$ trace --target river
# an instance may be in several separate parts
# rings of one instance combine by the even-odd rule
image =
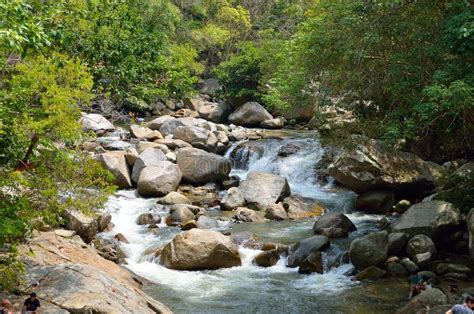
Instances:
[[[231,174],[244,179],[249,172],[255,170],[278,174],[288,179],[292,193],[319,200],[327,210],[346,213],[358,228],[348,239],[331,240],[331,248],[324,253],[325,274],[300,275],[295,268],[286,268],[286,258],[281,258],[275,267],[263,268],[252,264],[252,259],[261,251],[240,247],[243,266],[212,271],[179,271],[167,269],[143,254],[147,250],[163,246],[181,231],[175,227],[169,227],[162,223],[158,234],[150,233],[146,226],[140,226],[135,223],[136,218],[154,206],[156,199],[145,199],[137,196],[134,190],[120,191],[109,199],[106,208],[112,215],[113,231],[104,236],[112,236],[120,231],[131,243],[121,245],[127,256],[127,268],[152,282],[145,289],[149,294],[167,305],[177,313],[383,313],[392,313],[407,301],[408,285],[404,280],[392,279],[380,280],[374,283],[364,283],[353,281],[350,275],[353,266],[345,261],[344,254],[353,238],[378,229],[375,222],[382,217],[352,212],[352,205],[356,195],[352,192],[334,186],[331,180],[320,180],[315,174],[314,167],[322,158],[324,150],[316,133],[278,133],[279,138],[259,140],[251,143],[254,149],[250,150],[238,143],[231,146],[226,154],[234,163]],[[260,224],[250,223],[235,224],[223,221],[219,223],[218,231],[250,231],[263,240],[287,244],[291,244],[313,235],[311,229],[315,218],[301,221],[269,222]],[[288,145],[299,148],[295,153],[285,157],[278,156],[281,147]],[[220,212],[217,208],[208,208],[209,215],[218,216]],[[164,218],[168,212],[157,212]]]

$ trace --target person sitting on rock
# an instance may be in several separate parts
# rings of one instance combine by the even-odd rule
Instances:
[[[22,313],[33,314],[39,314],[40,312],[40,303],[37,297],[35,292],[31,293],[29,298],[25,300],[22,311]]]
[[[8,299],[4,299],[2,302],[0,310],[0,314],[13,314],[13,310],[11,308],[11,304],[9,300]]]
[[[470,314],[474,313],[473,309],[474,307],[474,298],[468,295],[465,299],[463,304],[458,304],[454,305],[451,309],[446,312],[446,314]]]
[[[423,282],[423,278],[415,271],[416,272],[412,272],[410,278],[409,276],[410,282],[410,288],[409,295],[409,299],[412,299],[412,297],[418,294],[422,291],[424,287]]]

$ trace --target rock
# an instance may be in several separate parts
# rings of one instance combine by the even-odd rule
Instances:
[[[458,168],[455,172],[455,174],[459,176],[466,177],[471,174],[474,173],[474,162],[469,162]]]
[[[400,200],[395,206],[394,204],[393,210],[395,213],[402,214],[406,212],[411,205],[411,202],[407,200]]]
[[[138,182],[140,175],[142,171],[145,167],[157,165],[164,161],[168,160],[167,159],[164,153],[160,149],[156,148],[147,148],[137,157],[134,164],[131,178],[133,182]]]
[[[92,242],[93,246],[97,249],[99,255],[106,259],[118,264],[119,263],[124,263],[126,256],[122,250],[121,250],[119,242],[117,240],[113,239],[95,238]]]
[[[288,255],[289,247],[290,246],[278,243],[269,242],[265,242],[261,247],[261,250],[266,251],[272,250],[276,250],[280,255]]]
[[[294,195],[287,197],[283,200],[283,205],[288,214],[288,218],[293,220],[304,219],[308,218],[319,217],[324,214],[325,210],[323,206],[316,200],[311,198],[304,197],[300,195],[294,194]]]
[[[380,232],[376,232],[357,238],[351,242],[349,252],[349,256],[352,263],[358,270],[364,269],[370,266],[374,266],[381,265],[387,259],[388,249],[388,239],[387,232],[384,231]]]
[[[198,224],[196,220],[191,220],[186,222],[182,224],[181,225],[181,230],[185,231],[190,230],[196,228],[198,228]]]
[[[322,274],[324,270],[323,267],[322,254],[319,250],[315,252],[311,253],[307,258],[302,261],[299,267],[298,272],[298,273],[303,274],[318,273]]]
[[[246,248],[250,248],[255,249],[259,244],[259,238],[254,234],[248,231],[242,231],[240,232],[232,233],[230,237],[233,242],[237,245],[242,246]]]
[[[395,276],[405,276],[407,275],[407,271],[404,266],[398,263],[388,263],[387,267],[387,271],[390,275]]]
[[[466,219],[466,223],[468,231],[469,236],[468,245],[469,251],[469,255],[471,259],[474,259],[474,208],[472,208],[469,213]]]
[[[287,120],[282,117],[278,117],[278,118],[269,119],[261,122],[260,125],[262,128],[273,129],[280,129],[284,127]]]
[[[202,215],[198,217],[197,224],[198,228],[205,229],[211,229],[216,228],[218,227],[218,223],[215,219]]]
[[[147,123],[147,127],[152,130],[159,130],[164,123],[171,120],[174,120],[175,118],[171,116],[167,115],[163,115]]]
[[[106,119],[106,118],[99,114],[87,114],[81,113],[82,118],[81,116],[80,123],[83,130],[83,131],[88,132],[90,131],[97,132],[111,131],[115,130],[115,128],[111,122]]]
[[[158,164],[145,167],[141,172],[137,186],[137,192],[141,195],[147,197],[156,197],[163,196],[177,189],[182,177],[181,171],[178,166],[168,161],[162,161]]]
[[[320,235],[317,235],[300,241],[296,244],[290,248],[290,254],[287,262],[289,267],[296,267],[301,266],[304,260],[308,258],[310,254],[319,251],[323,251],[329,248],[330,242],[328,238]]]
[[[75,210],[65,210],[62,214],[65,219],[66,219],[67,223],[66,225],[68,229],[74,231],[87,243],[91,242],[99,230],[97,219],[86,215],[79,211]]]
[[[469,278],[468,274],[464,273],[459,273],[451,272],[443,275],[443,279],[447,280],[448,281],[465,281]]]
[[[125,157],[125,153],[122,151],[117,151],[115,152],[108,152],[104,153],[99,156],[99,160],[104,166],[108,170],[115,176],[114,184],[116,184],[120,188],[130,188],[132,185],[130,174],[130,171],[127,164]]]
[[[459,225],[461,218],[459,210],[450,203],[442,201],[426,201],[413,205],[402,215],[400,219],[391,225],[392,232],[403,232],[411,236],[418,234],[424,234],[435,239],[442,236],[445,233],[449,234],[452,229]]]
[[[387,214],[391,209],[395,202],[395,197],[393,191],[385,190],[377,190],[373,191],[369,191],[359,195],[355,203],[355,209],[357,210],[366,212],[370,214]]]
[[[164,139],[160,140],[157,140],[153,143],[161,144],[166,146],[170,149],[172,150],[189,147],[192,147],[192,145],[184,141],[177,139]]]
[[[216,152],[218,142],[217,138],[213,133],[206,129],[195,126],[181,126],[176,128],[174,136],[175,140],[176,139],[182,140],[190,144],[194,147],[205,150],[211,152]]]
[[[186,98],[182,101],[184,101],[184,105],[189,109],[193,111],[198,111],[206,102],[202,99],[199,97],[195,97],[193,98]]]
[[[172,191],[165,196],[159,199],[158,199],[157,203],[160,204],[166,205],[183,204],[187,204],[191,205],[191,201],[186,197],[178,192]]]
[[[276,264],[280,258],[280,257],[276,250],[269,250],[263,252],[259,254],[254,258],[253,262],[259,266],[264,267],[270,267],[276,265]]]
[[[185,224],[188,222],[196,219],[195,213],[192,212],[191,209],[186,206],[175,206],[174,204],[170,210],[170,214],[166,219],[166,224],[170,226],[177,226]]]
[[[103,148],[110,151],[126,151],[131,148],[132,145],[128,142],[120,140],[115,140],[111,141],[107,141],[102,143]]]
[[[278,156],[283,157],[287,157],[295,154],[299,152],[304,149],[304,145],[301,143],[289,143],[282,146],[278,149]]]
[[[435,270],[437,274],[442,275],[446,274],[447,273],[459,273],[470,274],[472,270],[471,269],[470,267],[464,265],[451,263],[440,263],[435,266]]]
[[[222,181],[222,184],[223,188],[228,190],[233,187],[238,187],[240,183],[240,178],[237,176],[230,176],[229,178]]]
[[[156,149],[161,150],[162,153],[166,155],[167,153],[171,152],[169,148],[166,145],[153,142],[148,142],[140,141],[136,146],[136,147],[138,154],[142,154],[146,149]],[[156,140],[159,141],[164,141],[162,140]]]
[[[434,257],[435,256],[437,252],[436,247],[432,240],[428,237],[424,235],[420,234],[413,237],[409,240],[406,247],[406,251],[409,257],[413,259],[414,260],[416,255],[419,254],[428,252],[431,253],[432,257]]]
[[[277,203],[279,204],[274,204],[267,207],[265,214],[265,218],[269,219],[270,220],[275,220],[279,221],[288,219],[288,215],[283,206],[282,203]]]
[[[217,103],[208,103],[200,108],[198,112],[201,118],[211,121],[215,123],[226,123],[229,115],[232,111],[232,107],[226,102],[221,102]]]
[[[128,165],[131,167],[133,167],[134,164],[139,155],[136,149],[134,148],[129,148],[125,153],[125,157]]]
[[[175,132],[177,128],[181,126],[185,126],[190,127],[195,126],[195,118],[186,117],[185,118],[181,118],[167,119],[161,126],[159,130],[162,135],[166,137],[169,135],[174,135]]]
[[[222,85],[215,79],[206,79],[201,82],[201,88],[200,86],[199,92],[202,94],[208,95],[215,98],[222,89]]]
[[[411,273],[419,270],[418,266],[412,261],[408,258],[402,258],[400,262],[407,271],[409,273]]]
[[[121,243],[129,244],[129,242],[127,238],[121,233],[117,233],[114,237],[118,242],[123,242]]]
[[[434,188],[436,179],[440,174],[441,170],[441,166],[433,163],[424,161],[415,155],[405,152],[388,149],[379,142],[375,140],[367,139],[361,136],[352,136],[352,141],[356,144],[355,148],[347,150],[343,150],[329,167],[329,174],[334,177],[336,181],[359,193],[381,188],[395,189],[401,192],[417,196],[429,194]]]
[[[248,102],[238,108],[233,112],[229,116],[229,122],[237,125],[246,126],[253,126],[257,125],[263,121],[273,119],[273,118],[269,112],[266,109],[256,102]]]
[[[411,299],[409,303],[404,307],[396,312],[398,314],[425,313],[426,310],[437,305],[442,305],[448,303],[447,297],[440,289],[436,288],[431,288],[433,289],[428,289],[423,291],[418,295]]]
[[[395,233],[390,233],[388,236],[388,254],[391,255],[397,255],[404,250],[409,238],[408,237],[405,233],[397,232]]]
[[[386,275],[386,271],[383,270],[375,266],[371,266],[359,272],[355,277],[355,279],[359,281],[370,280],[375,280],[383,277]]]
[[[313,232],[316,234],[320,234],[324,229],[331,228],[336,228],[341,229],[347,232],[351,232],[356,230],[355,226],[349,218],[345,215],[341,213],[327,213],[320,217],[315,223],[313,227]]]
[[[77,234],[76,233],[76,232],[72,230],[71,230],[58,229],[54,230],[55,234],[61,237],[66,238],[70,238]]]
[[[264,216],[263,218],[263,213],[259,213],[251,209],[243,207],[240,207],[236,209],[237,214],[232,217],[236,222],[249,222],[260,223],[265,221]]]
[[[130,132],[132,136],[141,140],[153,141],[159,139],[163,139],[163,138],[162,134],[158,131],[154,130],[152,130],[146,127],[142,127],[138,125],[131,125],[130,128]]]
[[[178,151],[177,158],[177,163],[183,174],[183,179],[191,183],[197,183],[220,182],[227,177],[231,169],[231,163],[227,158],[198,149],[194,148],[183,148]]]
[[[98,231],[101,232],[105,231],[111,222],[112,217],[110,213],[102,213],[98,218],[97,220],[98,224]]]
[[[247,206],[258,210],[266,210],[267,207],[280,201],[291,194],[289,185],[286,178],[276,175],[262,172],[252,171],[247,175],[247,179],[241,182],[240,187],[241,190],[247,203]]]
[[[145,213],[143,214],[142,214],[137,218],[136,223],[139,225],[146,225],[159,224],[161,221],[161,216],[155,213]]]
[[[224,210],[232,210],[238,207],[244,207],[246,202],[245,201],[244,195],[240,189],[235,187],[231,187],[227,192],[227,193],[222,200],[220,204],[221,209]]]
[[[230,237],[222,235],[221,233],[215,231],[199,229],[193,229],[179,234],[168,244],[164,248],[160,258],[161,264],[168,268],[182,270],[207,270],[232,267],[241,265],[241,260],[237,246],[231,241]]]
[[[319,234],[326,236],[331,239],[342,238],[348,237],[349,233],[341,228],[330,227],[328,228],[324,228],[320,229]]]

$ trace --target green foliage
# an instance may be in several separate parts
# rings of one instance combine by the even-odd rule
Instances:
[[[449,174],[446,174],[441,178],[440,182],[444,187],[443,191],[439,192],[435,197],[436,200],[443,200],[454,204],[458,208],[465,214],[468,214],[471,209],[474,208],[474,173],[469,173],[468,175],[462,176],[453,173]]]
[[[22,284],[22,275],[24,272],[25,265],[17,259],[17,250],[15,246],[11,246],[9,250],[0,255],[0,289],[3,291],[7,291],[18,292],[16,288]]]

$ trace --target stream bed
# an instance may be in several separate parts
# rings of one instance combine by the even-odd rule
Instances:
[[[392,313],[406,303],[409,283],[401,279],[388,279],[370,283],[355,282],[349,275],[353,265],[344,261],[344,254],[355,237],[377,230],[376,222],[382,217],[352,212],[352,205],[356,195],[352,192],[334,186],[331,181],[319,180],[314,171],[315,165],[322,159],[324,151],[317,136],[313,133],[285,133],[277,138],[253,141],[250,146],[235,142],[228,150],[226,156],[232,159],[234,166],[230,175],[238,175],[242,181],[250,171],[263,171],[286,177],[293,194],[315,199],[322,203],[328,212],[336,211],[346,213],[358,229],[345,239],[332,240],[330,249],[323,253],[326,268],[324,274],[301,275],[296,268],[286,268],[286,258],[282,257],[274,267],[264,268],[252,264],[252,259],[262,251],[239,247],[243,266],[211,271],[178,271],[165,268],[156,261],[144,257],[144,252],[163,246],[182,230],[176,227],[168,227],[162,220],[158,234],[150,233],[146,226],[140,226],[135,223],[136,218],[154,206],[156,199],[147,199],[137,196],[134,190],[120,191],[109,199],[106,208],[112,215],[114,230],[105,236],[121,233],[128,239],[129,244],[122,244],[122,248],[127,256],[127,268],[152,282],[144,288],[150,295],[168,306],[177,313],[380,313]],[[264,241],[288,244],[313,236],[312,229],[315,218],[303,220],[259,223],[232,223],[228,221],[220,221],[217,230],[231,232],[250,231]],[[208,216],[219,216],[219,208],[207,208]],[[281,153],[284,148],[291,150],[291,154]],[[168,213],[164,210],[159,213],[164,219]]]

